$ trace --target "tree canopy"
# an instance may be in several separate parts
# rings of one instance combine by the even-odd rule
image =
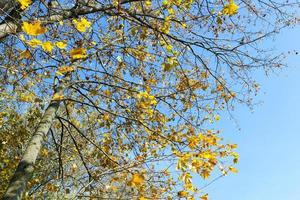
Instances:
[[[15,1],[0,1],[2,20],[0,24],[0,48],[2,53],[0,57],[0,136],[1,181],[0,195],[7,199],[43,197],[57,199],[61,198],[146,199],[174,199],[179,198],[208,200],[208,195],[199,183],[195,184],[195,177],[206,180],[212,175],[218,178],[238,171],[234,166],[239,159],[236,149],[237,145],[225,143],[219,130],[214,129],[214,123],[220,120],[220,114],[225,111],[231,111],[238,102],[251,106],[253,97],[260,88],[252,74],[254,70],[261,69],[267,72],[283,66],[281,54],[277,55],[265,48],[262,42],[276,34],[283,28],[295,26],[299,21],[293,9],[300,5],[298,1],[246,0],[98,0],[19,0]]]

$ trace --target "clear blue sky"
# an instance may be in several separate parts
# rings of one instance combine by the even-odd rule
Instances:
[[[210,195],[210,200],[300,200],[300,55],[289,56],[287,60],[289,67],[281,71],[268,77],[256,76],[261,84],[261,94],[255,98],[264,102],[255,108],[255,112],[251,113],[246,107],[237,107],[234,115],[241,129],[240,132],[234,123],[224,115],[218,125],[221,128],[226,139],[239,145],[238,152],[241,158],[238,167],[239,173],[230,175],[220,179],[205,189]],[[286,30],[278,35],[273,44],[279,50],[286,52],[290,50],[296,50],[300,51],[300,27]]]

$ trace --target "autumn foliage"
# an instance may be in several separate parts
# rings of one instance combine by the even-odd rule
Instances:
[[[46,108],[54,103],[60,103],[51,127],[43,137],[44,142],[35,165],[35,170],[27,184],[27,191],[23,193],[23,198],[97,198],[120,199],[129,197],[140,200],[151,199],[174,199],[178,198],[207,200],[209,196],[202,187],[206,182],[238,171],[234,165],[239,162],[239,156],[236,152],[237,145],[225,143],[220,131],[215,129],[215,123],[222,120],[220,116],[233,109],[236,102],[252,106],[252,97],[260,88],[251,75],[252,70],[258,68],[265,70],[281,67],[281,57],[267,52],[260,45],[261,41],[282,28],[296,24],[299,20],[294,17],[291,8],[292,3],[280,3],[266,4],[248,1],[148,0],[143,1],[137,0],[71,1],[73,0],[44,1],[18,0],[17,6],[10,12],[18,12],[17,18],[6,17],[1,25],[12,23],[11,28],[2,33],[1,50],[5,56],[1,56],[0,81],[0,126],[1,178],[4,184],[1,188],[0,195],[4,194],[10,179],[19,161]]]

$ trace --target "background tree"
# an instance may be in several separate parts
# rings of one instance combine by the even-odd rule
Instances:
[[[16,199],[24,193],[28,180],[29,197],[40,196],[52,198],[58,198],[62,193],[79,197],[112,198],[164,199],[183,198],[192,199],[199,196],[203,199],[207,199],[207,195],[201,191],[192,182],[192,177],[199,175],[206,180],[214,170],[222,176],[237,171],[232,165],[238,161],[238,156],[234,151],[236,144],[223,144],[219,131],[213,129],[212,123],[219,120],[219,113],[226,109],[231,110],[236,102],[251,105],[252,97],[260,86],[252,79],[251,72],[258,68],[268,71],[282,66],[281,57],[268,52],[262,47],[260,42],[285,27],[295,25],[298,21],[292,9],[299,2],[249,1],[153,0],[74,1],[70,0],[52,1],[43,1],[19,0],[10,8],[2,8],[4,16],[0,27],[1,49],[4,54],[0,59],[1,65],[1,86],[3,102],[7,105],[11,105],[11,112],[1,111],[1,121],[14,128],[18,116],[29,123],[26,135],[21,134],[22,122],[14,134],[24,137],[22,146],[28,146],[10,183],[4,199]],[[9,142],[9,148],[5,147],[5,154],[11,159],[19,150],[16,144]],[[7,177],[16,164],[4,164],[6,173],[0,176]],[[8,142],[11,131],[5,132],[1,134],[2,145]],[[41,156],[40,163],[35,164],[39,151]],[[29,122],[30,114],[34,118]],[[30,141],[28,135],[33,135]]]

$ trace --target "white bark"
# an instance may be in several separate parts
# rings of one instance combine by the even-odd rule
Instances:
[[[16,1],[12,0],[0,0],[0,15],[7,15],[16,5]]]
[[[51,101],[50,105],[49,105],[44,114],[39,124],[30,141],[21,161],[20,162],[10,182],[7,190],[2,200],[20,200],[26,188],[26,185],[30,178],[34,170],[34,165],[36,161],[39,152],[42,146],[44,137],[46,136],[51,126],[56,115],[56,113],[59,107],[59,101]]]
[[[7,23],[0,24],[0,39],[4,38],[9,35],[12,34],[13,34],[17,32],[18,26],[16,23],[12,22],[5,22]]]

